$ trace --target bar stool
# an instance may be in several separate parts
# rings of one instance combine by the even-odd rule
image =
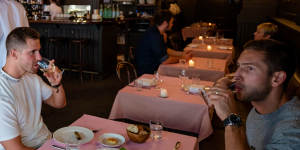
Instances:
[[[66,63],[64,62],[63,61],[65,57],[65,55],[61,53],[63,52],[59,50],[62,49],[64,49],[65,45],[64,42],[65,44],[65,39],[60,37],[52,37],[48,39],[47,40],[47,46],[45,52],[43,52],[44,57],[46,57],[50,59],[55,59],[55,63],[60,65],[64,65]]]
[[[75,69],[71,69],[71,71],[79,71],[80,75],[80,79],[82,83],[83,81],[83,67],[87,65],[84,62],[84,58],[83,60],[84,54],[84,48],[86,48],[89,41],[88,39],[69,39],[69,55],[68,61],[70,62],[70,66],[77,68]],[[76,54],[79,56],[79,62],[76,62],[74,59],[76,58]],[[74,45],[78,45],[80,47],[75,47],[73,51],[73,49]],[[75,50],[79,52],[75,53],[74,54],[74,50]]]

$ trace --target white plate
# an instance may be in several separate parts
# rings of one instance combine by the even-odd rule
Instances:
[[[55,131],[53,135],[53,138],[57,141],[63,144],[78,145],[87,143],[93,139],[94,135],[92,131],[86,128],[77,126],[71,126],[67,127],[61,128]],[[75,134],[75,131],[78,132],[81,138],[82,139],[78,140]]]
[[[105,133],[101,135],[98,140],[100,144],[104,145],[102,146],[111,147],[118,147],[125,143],[125,139],[122,135],[113,133]],[[117,140],[116,141],[116,143],[110,142],[108,141],[111,139]]]
[[[120,150],[117,148],[109,148],[105,147],[103,148],[99,148],[95,150]]]
[[[188,44],[187,46],[192,48],[196,48],[200,45],[198,44],[196,44],[190,43],[192,44]]]
[[[227,50],[232,50],[232,47],[230,46],[219,46],[218,49]]]

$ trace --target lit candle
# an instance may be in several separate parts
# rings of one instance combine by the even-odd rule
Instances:
[[[211,26],[213,24],[209,22],[209,26]]]
[[[207,45],[207,50],[210,51],[212,50],[212,46],[211,45]]]
[[[168,94],[167,89],[161,88],[160,91],[160,96],[164,98],[168,97]]]
[[[199,40],[203,40],[203,36],[199,36]]]
[[[195,62],[191,59],[190,61],[189,59],[189,67],[194,67],[195,66]]]

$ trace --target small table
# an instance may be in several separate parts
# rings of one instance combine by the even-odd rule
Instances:
[[[192,53],[193,57],[197,57],[212,58],[223,59],[227,59],[231,58],[232,53],[233,49],[233,46],[229,46],[213,45],[215,44],[210,45],[211,47],[211,49],[209,51],[207,47],[209,45],[205,44],[197,43],[192,43],[183,49],[185,50],[183,51],[192,51]]]
[[[127,86],[119,91],[116,97],[110,114],[109,119],[120,119],[124,118],[133,120],[135,121],[147,123],[151,120],[160,120],[163,124],[164,127],[190,132],[197,133],[199,142],[209,136],[213,131],[210,118],[209,113],[208,107],[203,99],[201,95],[187,95],[181,88],[180,82],[179,78],[170,77],[166,76],[159,77],[164,80],[162,87],[167,89],[168,93],[168,98],[163,98],[159,97],[160,90],[155,88],[147,89],[142,89],[142,91],[138,91],[136,87]],[[200,84],[208,86],[212,86],[214,82],[204,81],[200,81]],[[145,74],[139,78],[152,78],[153,75]]]
[[[98,137],[104,133],[115,133],[120,134],[124,136],[126,141],[122,146],[128,150],[172,150],[175,145],[176,141],[181,141],[181,145],[183,149],[188,150],[194,150],[198,143],[195,137],[188,136],[169,132],[165,131],[162,132],[162,139],[158,141],[153,141],[150,137],[146,142],[142,144],[138,144],[131,141],[129,139],[126,132],[127,123],[119,122],[93,116],[89,115],[84,115],[70,125],[75,126],[79,126],[87,128],[92,130],[95,129],[101,129],[96,134],[95,132],[93,140],[88,143],[81,145],[80,148],[82,150],[95,150],[99,148],[104,146],[97,144]],[[55,141],[54,139],[49,140],[41,147],[37,150],[52,150],[54,149],[50,146],[54,144],[56,145],[63,146]]]
[[[178,77],[182,70],[185,69],[186,71],[186,75],[189,77],[193,77],[200,78],[201,80],[214,82],[218,80],[219,78],[224,77],[226,64],[228,60],[224,59],[203,58],[201,57],[193,57],[194,63],[195,61],[195,66],[193,67],[188,67],[188,62],[184,65],[178,63],[176,64],[162,64],[160,65],[158,70],[159,74],[163,75],[168,76]]]

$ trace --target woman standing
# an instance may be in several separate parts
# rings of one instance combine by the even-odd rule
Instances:
[[[57,4],[59,0],[50,0],[50,9],[49,7],[50,11],[51,19],[52,21],[57,14],[61,14],[62,12],[62,8],[57,5]]]

